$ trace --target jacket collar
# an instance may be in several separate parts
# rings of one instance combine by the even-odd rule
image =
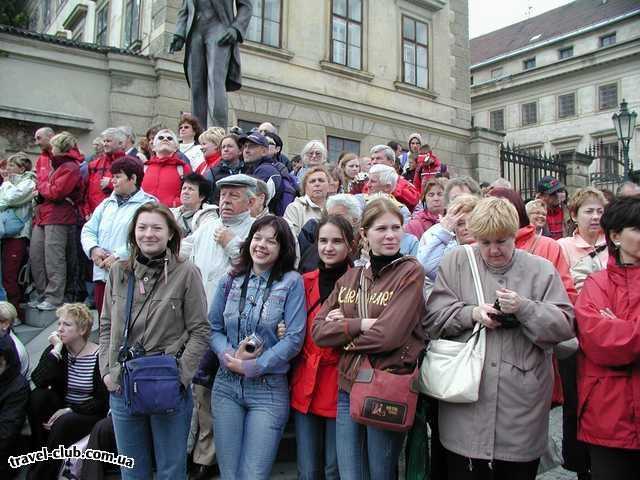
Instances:
[[[574,237],[576,247],[580,249],[587,250],[593,250],[594,246],[585,241],[583,237],[579,234],[577,228],[573,234],[573,239]],[[601,233],[598,238],[596,242],[595,247],[598,247],[606,244],[606,239],[604,233]]]
[[[396,268],[403,263],[412,260],[412,257],[408,256],[403,256],[398,258],[382,268],[379,273],[378,278],[382,278],[384,276],[390,271]],[[365,277],[373,282],[373,274],[370,262],[367,262],[364,272]]]
[[[636,285],[640,284],[640,265],[636,266],[620,265],[617,260],[618,254],[609,255],[607,267],[608,276],[611,281],[617,285],[624,286]]]

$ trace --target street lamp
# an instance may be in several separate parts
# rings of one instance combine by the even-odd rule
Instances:
[[[635,111],[629,113],[626,100],[623,99],[618,113],[614,113],[612,117],[618,140],[622,142],[624,167],[624,179],[629,180],[629,173],[631,169],[629,157],[629,145],[635,129],[637,114]]]

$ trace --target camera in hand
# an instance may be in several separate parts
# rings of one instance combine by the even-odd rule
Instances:
[[[123,363],[133,359],[142,357],[146,355],[146,351],[140,342],[136,342],[133,346],[129,346],[126,350],[123,345],[119,350],[118,355],[118,362]]]
[[[502,328],[509,329],[519,327],[520,323],[517,318],[514,314],[506,314],[501,312],[500,305],[498,298],[494,303],[493,308],[502,313],[498,314],[488,314],[491,319],[500,322]]]
[[[259,350],[264,344],[264,340],[257,334],[254,333],[245,338],[246,345],[245,348],[246,352],[252,354]]]

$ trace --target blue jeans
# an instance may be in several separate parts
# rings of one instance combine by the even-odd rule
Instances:
[[[169,480],[180,479],[187,480],[187,439],[189,431],[193,405],[191,389],[187,388],[179,405],[174,413],[163,415],[131,415],[127,411],[123,395],[110,393],[110,404],[117,445],[118,453],[134,459],[135,463],[132,469],[121,467],[121,480],[147,480],[153,478],[153,467],[155,458],[156,473],[155,480]]]
[[[340,439],[337,451],[339,470],[341,480],[360,480],[364,479],[377,480],[390,480],[396,478],[398,462],[404,439],[406,434],[362,425],[353,421],[350,415],[350,400],[349,393],[339,389],[338,397],[336,427],[336,437]]]
[[[294,410],[295,428],[296,435],[298,480],[339,480],[336,446],[336,419],[318,416],[311,413],[304,414]]]
[[[216,452],[222,480],[257,480],[270,478],[277,451],[289,414],[289,393],[286,375],[269,375],[248,379],[233,374],[220,368],[214,384],[212,395],[214,437],[216,446]]]

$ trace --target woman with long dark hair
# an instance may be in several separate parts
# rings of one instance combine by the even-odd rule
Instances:
[[[210,331],[206,319],[206,298],[200,272],[196,266],[179,258],[180,230],[173,215],[167,207],[152,202],[139,207],[132,220],[128,237],[130,260],[116,262],[109,271],[100,323],[100,370],[105,384],[110,393],[110,405],[119,454],[135,459],[134,468],[121,468],[123,480],[152,478],[154,459],[157,479],[186,479],[187,440],[193,406],[190,384],[200,360],[206,350]],[[166,413],[142,414],[133,411],[122,393],[126,385],[122,370],[127,363],[138,358],[160,354],[174,356],[178,365],[180,386],[174,407]]]
[[[286,221],[280,217],[269,215],[255,221],[241,249],[237,268],[220,280],[209,314],[212,331],[211,346],[221,362],[214,385],[212,399],[217,456],[222,479],[264,479],[269,478],[282,434],[288,418],[290,405],[287,375],[291,361],[300,351],[304,339],[306,314],[304,288],[301,276],[294,270],[295,254],[295,240]],[[278,338],[278,325],[284,324],[285,334]]]
[[[313,322],[323,303],[330,295],[337,280],[342,277],[352,264],[350,256],[353,252],[355,245],[353,226],[344,216],[324,216],[317,225],[315,246],[319,257],[319,268],[307,273],[303,277],[306,295],[307,317],[307,333],[303,349],[293,369],[291,384],[291,406],[294,411],[296,434],[298,473],[300,480],[313,480],[317,478],[339,479],[336,446],[336,424],[338,365],[340,354],[336,349],[318,347],[310,336]]]

